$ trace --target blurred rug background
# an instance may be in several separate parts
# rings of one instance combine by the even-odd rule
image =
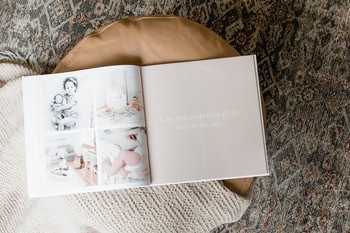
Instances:
[[[265,101],[267,113],[267,127],[266,132],[268,155],[271,176],[256,178],[252,190],[253,202],[240,221],[219,226],[212,232],[350,232],[350,129],[350,2],[345,0],[300,1],[296,0],[284,1],[221,1],[217,0],[201,1],[196,0],[188,1],[125,0],[121,1],[95,0],[21,0],[17,1],[3,0],[0,4],[0,51],[4,55],[3,59],[10,59],[3,51],[10,51],[37,63],[37,67],[43,73],[50,73],[62,58],[88,33],[113,21],[134,16],[163,14],[180,16],[200,23],[213,30],[242,54],[257,54],[260,83]]]

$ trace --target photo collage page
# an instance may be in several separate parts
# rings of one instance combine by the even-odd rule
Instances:
[[[115,188],[121,188],[138,185],[145,185],[150,183],[150,178],[143,98],[140,73],[138,67],[123,66],[96,70],[90,73],[84,72],[78,72],[42,80],[42,121],[44,129],[45,165],[45,189],[49,192],[78,190],[82,187],[95,186],[109,186]]]

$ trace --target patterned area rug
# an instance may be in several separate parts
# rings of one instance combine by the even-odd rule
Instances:
[[[88,33],[112,21],[133,16],[160,14],[171,14],[194,20],[210,28],[227,41],[242,54],[258,54],[259,76],[267,111],[267,145],[271,176],[255,178],[252,203],[240,221],[219,226],[214,232],[350,232],[350,129],[350,2],[345,0],[301,1],[296,0],[284,1],[200,1],[196,0],[188,1],[127,0],[121,1],[95,0],[26,0],[14,1],[6,0],[0,2],[0,51],[9,50],[39,62],[39,67],[44,73],[51,72],[62,57]]]

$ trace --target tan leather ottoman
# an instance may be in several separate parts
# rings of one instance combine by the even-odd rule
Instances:
[[[112,65],[132,64],[141,66],[185,61],[198,60],[236,56],[240,54],[226,42],[210,30],[199,24],[192,21],[173,16],[150,16],[148,17],[139,17],[127,19],[115,22],[101,28],[89,34],[68,53],[58,65],[54,71],[55,73]],[[253,178],[243,178],[224,181],[225,186],[231,190],[243,196],[247,194],[250,188]]]

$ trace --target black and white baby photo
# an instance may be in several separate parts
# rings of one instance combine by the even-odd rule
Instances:
[[[42,82],[44,91],[43,100],[43,118],[45,126],[45,132],[60,131],[89,128],[93,127],[92,100],[92,93],[89,80],[82,77],[67,76],[63,77],[51,78]]]

